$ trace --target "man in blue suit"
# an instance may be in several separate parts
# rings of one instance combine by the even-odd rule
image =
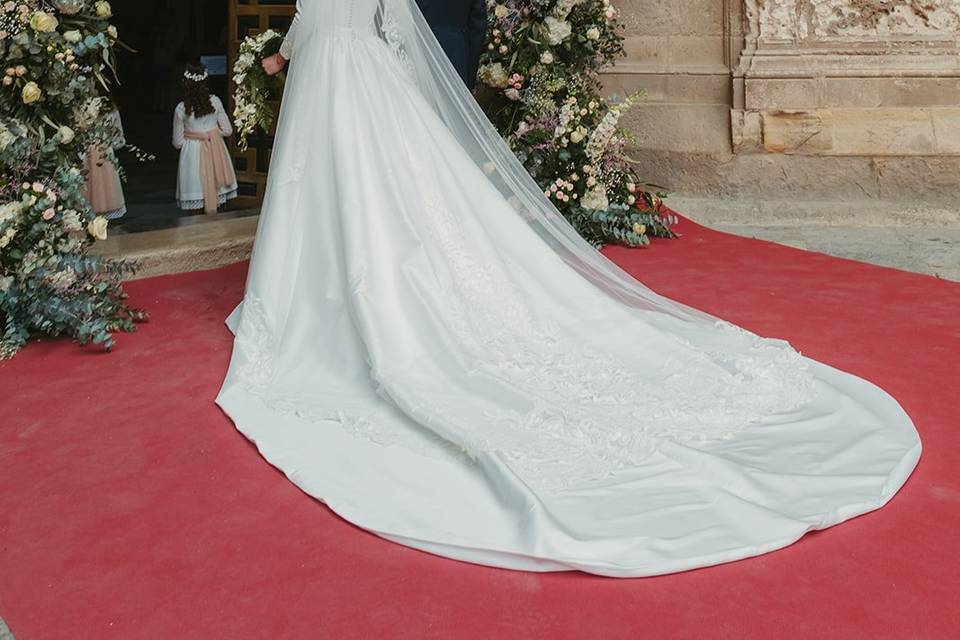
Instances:
[[[488,23],[487,5],[486,0],[416,0],[444,50],[468,87],[472,90],[476,83],[480,57],[485,43]]]

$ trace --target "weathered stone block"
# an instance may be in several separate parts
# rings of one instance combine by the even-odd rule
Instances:
[[[763,80],[747,80],[745,84],[746,90],[746,108],[752,110],[777,109],[815,109],[818,105],[818,88],[816,79],[765,79]]]
[[[762,129],[762,148],[766,151],[776,153],[804,153],[809,154],[828,153],[833,150],[832,132],[829,123],[824,123],[821,113],[814,111],[769,111],[761,113]]]

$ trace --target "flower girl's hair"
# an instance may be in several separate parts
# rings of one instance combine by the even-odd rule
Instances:
[[[196,117],[201,117],[213,113],[214,109],[210,97],[207,69],[202,65],[191,63],[186,66],[183,83],[183,101],[187,114]]]

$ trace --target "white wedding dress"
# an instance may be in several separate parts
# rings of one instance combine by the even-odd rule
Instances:
[[[237,335],[232,363],[218,402],[269,461],[306,492],[351,522],[390,540],[448,557],[492,566],[541,571],[576,569],[611,576],[646,576],[720,563],[782,548],[811,530],[830,526],[884,505],[905,482],[918,461],[921,445],[911,421],[894,399],[866,381],[802,357],[781,341],[766,340],[658,296],[630,278],[577,237],[513,157],[471,100],[411,0],[303,0],[286,48],[292,59],[268,189],[244,302],[228,322]]]

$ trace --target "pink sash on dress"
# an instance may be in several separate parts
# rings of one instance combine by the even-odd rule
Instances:
[[[221,153],[215,143],[222,140],[222,135],[219,130],[215,129],[205,132],[186,132],[184,138],[201,142],[201,177],[203,185],[204,209],[205,214],[214,214],[218,211],[220,189],[229,186],[232,180],[225,153]]]

